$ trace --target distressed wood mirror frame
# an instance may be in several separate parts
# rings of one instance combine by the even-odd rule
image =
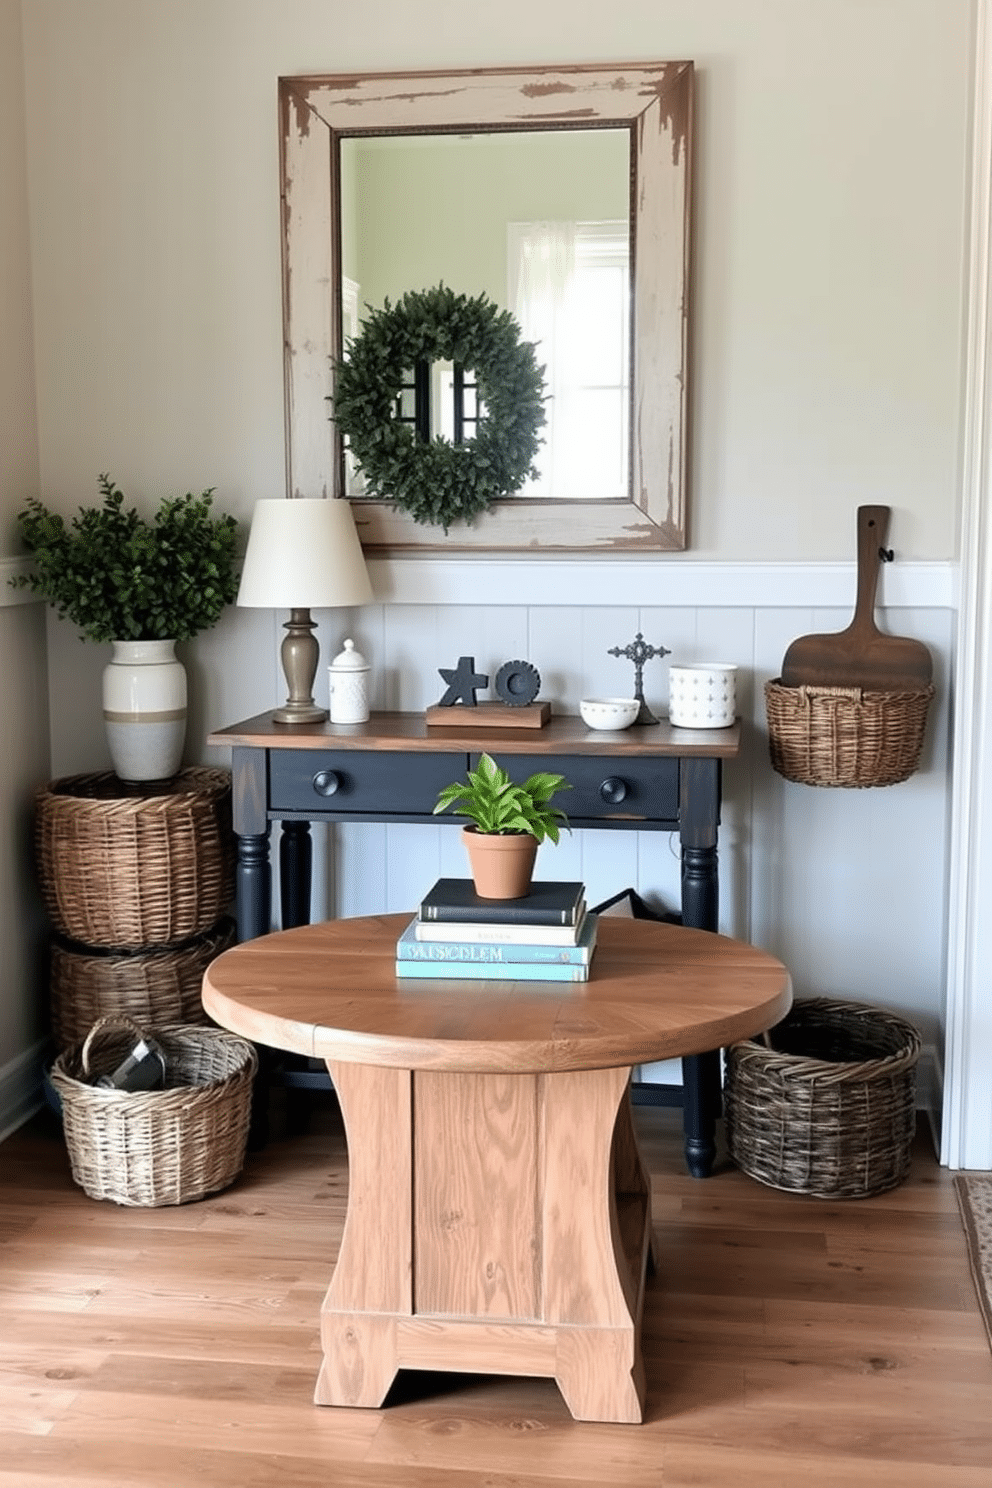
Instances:
[[[340,140],[346,136],[609,127],[630,131],[632,308],[631,486],[629,500],[538,500],[508,497],[478,519],[449,530],[419,525],[383,500],[352,501],[363,546],[372,554],[645,552],[682,549],[686,546],[687,344],[693,77],[692,62],[654,62],[621,66],[287,77],[279,79],[284,256],[284,315],[288,493],[299,496],[342,495],[343,451],[330,416],[334,360],[341,352]]]

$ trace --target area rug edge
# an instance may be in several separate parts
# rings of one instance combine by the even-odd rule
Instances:
[[[990,1348],[992,1350],[992,1231],[983,1237],[980,1233],[977,1212],[972,1199],[972,1190],[979,1185],[988,1186],[990,1218],[992,1215],[992,1176],[959,1174],[953,1180],[966,1239],[972,1277]]]

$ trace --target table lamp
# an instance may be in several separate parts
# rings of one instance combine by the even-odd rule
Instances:
[[[327,718],[327,711],[316,706],[312,695],[319,655],[310,609],[361,605],[372,601],[373,594],[350,504],[346,499],[260,499],[255,506],[237,601],[238,606],[290,609],[290,614],[281,648],[281,659],[289,690],[286,705],[273,713],[275,723],[316,723]]]

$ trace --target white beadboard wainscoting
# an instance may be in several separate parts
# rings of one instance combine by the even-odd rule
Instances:
[[[607,654],[640,633],[672,654],[644,664],[644,694],[658,715],[667,709],[667,665],[710,660],[736,663],[743,744],[739,758],[726,766],[720,847],[721,929],[779,955],[792,971],[797,994],[858,998],[906,1015],[919,1026],[926,1044],[942,1050],[945,1021],[948,832],[950,797],[949,727],[958,567],[949,563],[887,563],[880,574],[878,621],[885,631],[922,640],[932,651],[937,688],[920,770],[904,784],[883,789],[827,790],[791,784],[772,771],[768,758],[762,684],[777,676],[786,647],[797,635],[842,629],[852,617],[856,579],[854,563],[730,565],[679,559],[504,562],[494,560],[375,560],[370,564],[377,602],[361,610],[318,613],[321,660],[315,693],[327,705],[327,665],[347,635],[370,661],[372,707],[421,711],[445,689],[437,670],[468,654],[491,677],[504,660],[527,659],[541,672],[541,697],[572,713],[585,695],[630,695],[633,664]],[[467,872],[454,821],[432,825],[361,825],[315,830],[314,913],[340,915],[411,910],[436,876]],[[189,760],[226,765],[228,752],[201,744],[210,731],[275,706],[286,693],[279,659],[283,614],[230,608],[216,628],[181,650],[191,678]],[[540,850],[539,874],[584,879],[593,903],[631,885],[651,902],[679,905],[678,845],[667,833],[584,830]],[[81,644],[70,627],[49,617],[53,774],[106,767],[98,679],[110,649]],[[930,1074],[920,1088],[937,1088]]]
[[[889,632],[921,639],[933,653],[937,689],[920,770],[903,785],[875,790],[824,790],[795,785],[774,774],[768,759],[762,684],[777,675],[785,649],[798,634],[842,629],[854,610],[855,572],[853,564],[735,566],[692,562],[371,563],[376,593],[391,599],[348,616],[320,615],[322,663],[317,692],[326,704],[325,664],[348,634],[371,663],[373,708],[419,711],[436,701],[445,687],[437,671],[467,654],[491,677],[506,659],[528,659],[542,674],[541,695],[562,711],[575,712],[582,695],[630,695],[633,664],[608,652],[641,632],[648,643],[668,647],[672,655],[644,664],[644,694],[657,714],[666,712],[668,664],[718,660],[738,664],[738,705],[744,728],[742,755],[726,766],[720,847],[721,929],[772,950],[790,966],[798,994],[858,998],[903,1013],[919,1025],[927,1045],[940,1047],[944,1024],[949,778],[948,729],[956,572],[952,565],[884,565],[880,581],[879,623]],[[334,916],[411,910],[434,877],[467,872],[457,831],[439,822],[437,826],[362,825],[315,830],[315,912]],[[678,907],[678,842],[665,833],[585,830],[539,852],[540,875],[583,878],[593,904],[630,884],[651,902]],[[282,684],[277,655],[282,617],[271,617],[269,684],[273,691],[216,720],[224,723],[271,705]],[[930,1096],[939,1111],[939,1083],[932,1070],[919,1084]]]

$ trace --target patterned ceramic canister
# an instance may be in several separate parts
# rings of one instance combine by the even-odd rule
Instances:
[[[732,664],[714,663],[701,663],[693,666],[672,666],[669,670],[669,719],[673,726],[697,729],[712,729],[728,727],[733,724],[736,714],[736,666]]]

